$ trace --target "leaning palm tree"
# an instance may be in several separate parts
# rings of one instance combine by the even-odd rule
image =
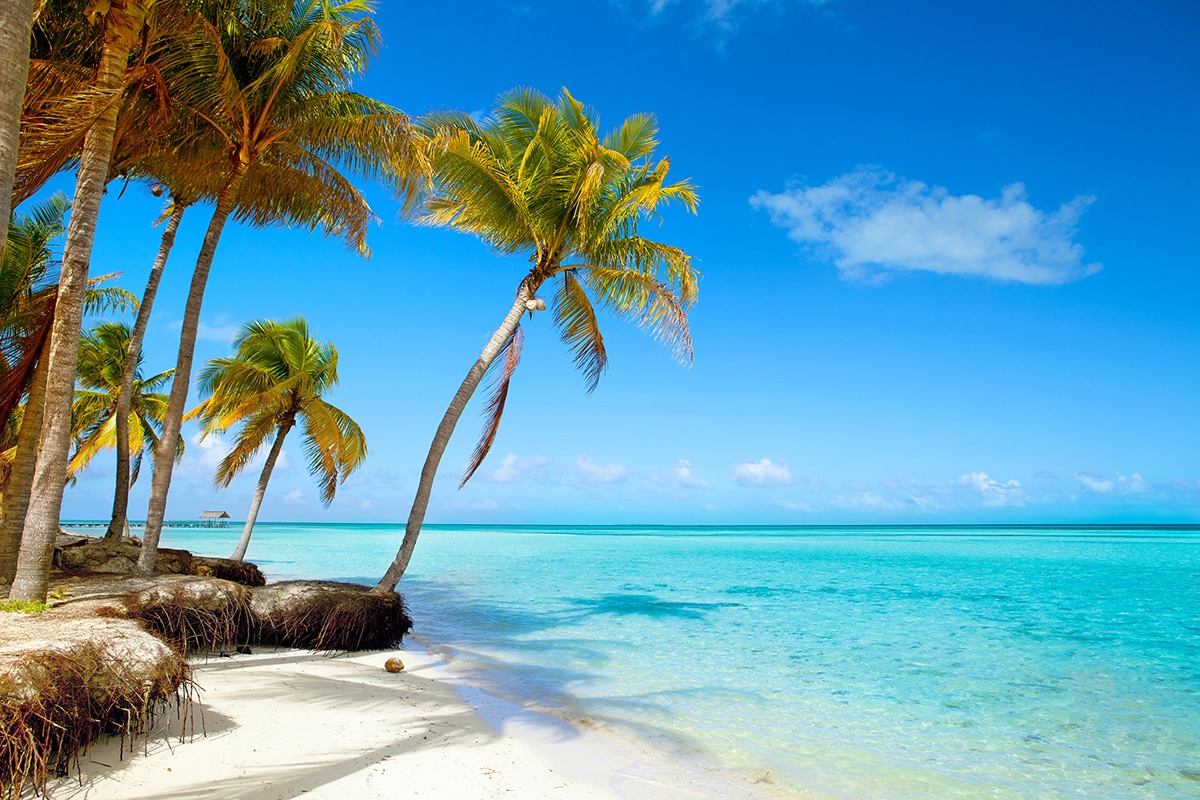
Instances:
[[[118,434],[117,423],[118,401],[131,332],[126,323],[102,322],[81,336],[78,375],[80,387],[76,390],[72,419],[76,442],[75,451],[68,464],[68,477],[74,478],[101,451],[116,445]],[[132,474],[124,478],[130,484],[136,483],[144,453],[156,451],[159,443],[158,431],[167,408],[167,396],[158,391],[172,378],[173,372],[168,370],[147,378],[141,375],[139,355],[135,369],[135,377],[125,430],[130,439],[129,452],[133,453]],[[183,456],[184,447],[181,436],[176,443],[176,462]]]
[[[380,43],[367,0],[326,3],[275,0],[246,8],[244,15],[212,21],[208,40],[163,69],[169,80],[177,69],[193,77],[184,92],[175,94],[206,120],[225,141],[229,164],[193,275],[182,324],[179,352],[163,436],[170,439],[178,434],[184,411],[203,296],[216,248],[227,218],[239,208],[239,198],[259,185],[269,187],[275,197],[308,197],[318,218],[326,220],[326,232],[344,233],[351,209],[339,207],[340,198],[362,199],[339,170],[345,169],[370,179],[380,179],[406,198],[414,196],[422,151],[413,147],[409,119],[398,110],[349,90],[350,82],[362,72]],[[156,458],[138,572],[149,575],[154,568],[172,470],[171,455],[161,451]],[[244,204],[246,220],[258,224],[279,218],[278,205]],[[261,177],[250,179],[256,169]]]
[[[302,440],[311,473],[319,480],[322,501],[326,506],[333,501],[337,487],[364,461],[368,448],[361,428],[349,416],[322,398],[338,383],[337,367],[338,355],[332,343],[313,340],[306,321],[299,317],[278,322],[256,321],[245,324],[233,343],[235,356],[210,360],[199,372],[199,394],[205,399],[187,418],[199,417],[204,436],[241,426],[232,449],[221,462],[213,481],[224,489],[273,438],[246,520],[243,535],[230,559],[240,562],[245,556],[262,500],[286,436],[297,423],[302,424]]]
[[[443,144],[432,156],[434,188],[421,218],[422,222],[476,235],[502,255],[527,255],[533,266],[519,282],[513,305],[460,386],[438,428],[424,465],[400,550],[375,591],[391,592],[405,571],[421,529],[438,465],[459,417],[484,376],[499,358],[502,365],[485,409],[485,427],[464,474],[463,485],[481,464],[495,438],[511,378],[519,360],[523,336],[519,324],[523,314],[547,307],[537,293],[545,286],[553,287],[554,323],[592,391],[608,362],[597,316],[598,308],[638,324],[666,344],[680,361],[691,361],[693,351],[686,317],[697,296],[698,275],[685,251],[640,236],[639,223],[665,203],[678,202],[694,213],[698,197],[689,181],[666,183],[670,160],[653,158],[658,127],[652,115],[635,115],[601,139],[596,116],[564,90],[556,103],[533,90],[519,89],[502,96],[493,114],[481,123],[462,113],[431,115],[426,133]]]

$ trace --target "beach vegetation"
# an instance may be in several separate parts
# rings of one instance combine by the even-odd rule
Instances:
[[[431,145],[433,186],[419,216],[420,223],[475,235],[499,254],[525,256],[532,266],[519,282],[512,305],[457,390],[437,430],[423,467],[401,548],[377,588],[390,592],[404,573],[420,532],[440,460],[461,414],[485,375],[493,371],[493,388],[484,408],[485,426],[463,475],[464,485],[483,462],[495,438],[522,347],[521,318],[551,306],[553,323],[585,380],[588,391],[594,390],[609,361],[600,325],[600,311],[634,323],[664,343],[676,359],[687,364],[693,357],[687,316],[697,297],[699,275],[685,251],[641,235],[640,222],[658,218],[662,208],[675,203],[694,213],[699,199],[690,181],[667,182],[670,159],[656,156],[658,125],[652,114],[633,115],[604,135],[597,114],[564,90],[556,101],[532,89],[519,88],[501,96],[494,111],[480,122],[464,112],[433,113],[422,122]]]
[[[220,434],[237,427],[232,448],[220,463],[213,481],[224,489],[270,443],[270,448],[263,466],[240,540],[230,559],[243,560],[273,470],[290,430],[300,424],[301,440],[310,473],[319,481],[321,501],[327,507],[335,497],[337,486],[362,464],[368,452],[365,436],[359,425],[347,414],[323,398],[338,384],[338,352],[331,342],[315,340],[305,319],[298,317],[277,322],[265,320],[246,323],[233,341],[234,356],[209,360],[199,372],[199,395],[204,401],[187,416],[198,419],[203,435]]]
[[[46,603],[39,601],[5,600],[0,602],[0,612],[31,614],[40,613],[50,608]]]

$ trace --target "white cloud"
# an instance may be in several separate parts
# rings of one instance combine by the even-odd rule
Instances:
[[[773,463],[769,458],[764,458],[756,462],[747,462],[736,465],[733,470],[732,480],[740,486],[751,487],[778,486],[790,485],[792,481],[792,474],[785,462]]]
[[[544,456],[536,456],[529,458],[521,459],[515,453],[509,452],[501,461],[497,468],[488,473],[489,479],[496,482],[509,483],[521,475],[529,473],[537,468],[549,463],[550,459]]]
[[[514,453],[509,452],[502,460],[497,468],[491,472],[492,479],[498,482],[510,482],[515,478],[518,473],[516,466],[518,456]]]
[[[787,229],[791,238],[828,256],[847,278],[879,281],[894,271],[920,271],[981,277],[1032,284],[1059,284],[1093,274],[1103,267],[1098,263],[1084,264],[1082,247],[1073,241],[1079,217],[1094,198],[1080,196],[1049,214],[1029,204],[1022,183],[1006,186],[998,198],[988,199],[975,195],[951,195],[947,189],[902,179],[881,170],[860,168],[820,186],[792,188],[777,194],[759,190],[750,200],[752,207],[766,210],[774,223]]]
[[[291,490],[283,497],[285,503],[292,504],[301,504],[304,500],[304,495],[302,491],[298,490]]]
[[[586,455],[579,455],[574,463],[576,468],[589,482],[605,484],[616,484],[625,482],[628,476],[628,468],[624,465],[619,463],[607,464],[598,464]]]
[[[812,508],[808,503],[795,501],[773,497],[772,502],[776,505],[786,510],[791,511],[811,512]]]
[[[1107,478],[1097,473],[1085,472],[1077,472],[1073,478],[1091,492],[1103,494],[1114,493],[1143,493],[1149,491],[1150,487],[1146,481],[1137,473],[1127,476],[1117,473],[1114,478]]]
[[[1025,498],[1019,481],[1012,479],[1006,482],[1001,482],[991,478],[987,472],[978,471],[962,475],[956,483],[971,487],[979,492],[983,500],[983,505],[992,507],[1005,506],[1024,506]]]
[[[680,460],[675,463],[674,470],[674,474],[675,478],[680,485],[687,488],[698,488],[707,489],[710,485],[708,481],[693,474],[691,470],[692,466],[689,460]]]
[[[373,507],[373,502],[369,499],[365,499],[358,505],[362,509],[369,509]]]

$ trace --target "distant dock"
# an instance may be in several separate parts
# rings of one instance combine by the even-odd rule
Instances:
[[[163,527],[182,528],[205,528],[228,527],[231,521],[227,520],[202,520],[166,521],[162,522]],[[107,528],[110,522],[74,522],[66,521],[59,524],[65,528]],[[131,522],[127,523],[130,528],[145,528],[145,522]]]

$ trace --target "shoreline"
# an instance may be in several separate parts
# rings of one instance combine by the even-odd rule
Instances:
[[[113,737],[96,743],[79,758],[79,773],[51,781],[50,792],[60,800],[127,800],[199,797],[240,798],[391,798],[399,787],[412,796],[558,798],[573,800],[695,800],[699,798],[780,798],[788,795],[768,785],[746,782],[614,736],[497,698],[455,677],[450,666],[415,640],[400,650],[331,656],[299,650],[261,648],[252,654],[194,660],[197,699],[181,743],[179,714],[166,713],[148,734],[136,738],[132,746]],[[395,675],[385,671],[382,664],[391,656],[402,658],[407,669]]]

